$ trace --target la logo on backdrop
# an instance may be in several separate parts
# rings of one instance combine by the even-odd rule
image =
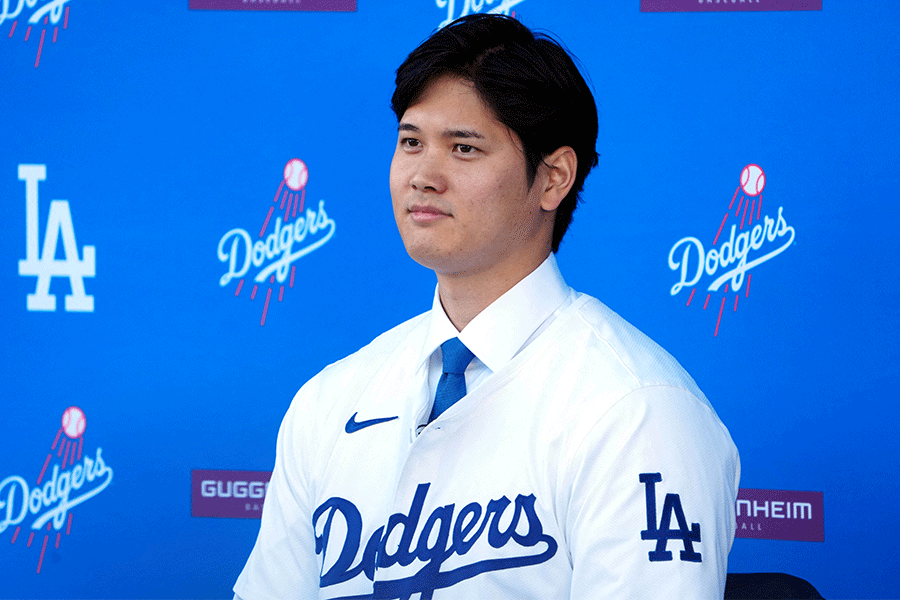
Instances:
[[[32,36],[32,30],[36,27],[40,28],[39,40],[37,46],[34,67],[39,67],[49,25],[52,25],[52,43],[56,44],[60,28],[60,20],[63,31],[68,29],[69,17],[69,6],[65,5],[71,0],[51,0],[41,3],[36,0],[1,0],[0,7],[0,29],[7,22],[11,22],[7,36],[8,40],[16,40],[18,31],[23,37],[25,42],[39,38],[36,30]]]
[[[96,269],[94,245],[85,245],[82,249],[82,256],[79,255],[69,200],[51,200],[41,251],[39,254],[39,182],[47,180],[47,166],[38,164],[19,164],[18,169],[18,179],[25,182],[26,224],[26,257],[19,261],[18,269],[20,277],[37,277],[35,292],[26,296],[27,311],[52,312],[57,310],[56,296],[49,293],[52,277],[68,278],[71,292],[65,296],[65,311],[70,312],[94,312],[94,297],[85,292],[84,278],[94,277]],[[64,259],[57,259],[57,248],[61,237]]]
[[[227,271],[219,280],[220,287],[225,287],[237,280],[233,295],[240,298],[248,279],[253,283],[248,297],[253,302],[260,293],[260,286],[265,286],[265,298],[259,325],[264,326],[275,287],[279,303],[283,300],[286,285],[290,290],[295,286],[296,268],[294,262],[323,246],[333,237],[336,227],[335,221],[326,214],[324,199],[311,206],[306,206],[306,187],[309,180],[309,170],[302,160],[293,157],[284,167],[282,180],[269,207],[255,242],[249,232],[238,227],[224,234],[218,244],[217,256],[220,261],[227,264]]]
[[[783,207],[779,206],[773,217],[762,213],[763,193],[766,186],[765,173],[759,165],[749,164],[741,171],[740,180],[717,231],[708,248],[698,237],[687,236],[677,241],[669,251],[668,266],[678,274],[679,279],[669,291],[673,297],[684,291],[688,293],[687,306],[691,306],[699,288],[701,292],[695,305],[701,304],[704,311],[711,305],[718,308],[714,336],[718,335],[724,310],[732,305],[730,293],[733,293],[733,312],[737,312],[741,295],[749,299],[752,276],[750,270],[777,257],[793,244],[796,230],[788,224],[784,215]]]
[[[66,537],[73,533],[73,509],[105,490],[113,480],[113,470],[104,461],[100,446],[92,454],[85,449],[84,435],[87,422],[84,412],[78,406],[70,406],[63,412],[60,427],[53,438],[49,451],[35,480],[17,475],[11,475],[0,481],[0,535],[12,530],[10,544],[36,553],[36,572],[41,573],[46,551],[52,539],[54,549],[59,549],[64,533]],[[28,484],[34,480],[33,488]]]

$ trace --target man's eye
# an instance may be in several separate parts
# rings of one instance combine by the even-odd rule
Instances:
[[[400,142],[401,146],[404,146],[410,148],[414,148],[420,146],[420,141],[414,138],[403,138]]]
[[[472,154],[478,150],[474,147],[469,145],[463,144],[457,144],[456,147],[457,151],[463,154]]]

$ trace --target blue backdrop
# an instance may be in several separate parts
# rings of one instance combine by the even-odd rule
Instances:
[[[848,3],[826,0],[821,11],[641,12],[639,1],[359,0],[355,10],[195,10],[185,2],[4,1],[0,34],[0,221],[0,311],[2,315],[0,461],[0,597],[131,598],[226,597],[256,538],[257,519],[192,517],[191,470],[271,470],[276,430],[295,390],[324,366],[356,350],[382,331],[430,307],[435,278],[408,258],[393,224],[387,176],[397,132],[389,105],[394,70],[410,50],[450,16],[497,9],[562,38],[589,75],[601,116],[599,161],[558,259],[570,285],[603,301],[676,355],[710,398],[742,453],[742,488],[823,492],[824,542],[738,538],[731,553],[729,571],[786,571],[811,580],[825,597],[889,598],[900,595],[895,567],[898,441],[896,437],[898,246],[893,200],[898,184],[900,7],[887,0]],[[794,234],[764,240],[748,251],[748,261],[783,248],[751,269],[739,288],[707,289],[726,269],[696,273],[698,255],[689,255],[688,285],[671,295],[682,274],[668,264],[678,241],[694,236],[707,251],[754,226],[779,217]],[[236,272],[244,265],[244,240],[265,242],[278,228],[268,249],[252,249],[247,271],[220,286],[236,239]],[[254,278],[278,258],[289,237],[293,252],[320,244],[273,274]],[[284,170],[294,157],[306,164],[308,181]],[[91,301],[65,298],[81,281]],[[261,0],[242,8],[274,8]]]

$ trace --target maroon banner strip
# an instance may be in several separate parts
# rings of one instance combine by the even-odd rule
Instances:
[[[191,515],[195,517],[240,518],[260,518],[271,472],[262,471],[200,470],[191,470]]]
[[[824,509],[822,492],[751,489],[741,488],[736,503],[736,537],[741,538],[820,542],[824,542]]]
[[[744,11],[748,12],[757,11],[821,11],[823,2],[819,0],[641,0],[639,9],[643,12],[723,12],[727,11],[736,12]]]
[[[751,489],[741,488],[736,503],[736,538],[824,542],[824,509],[823,492]],[[271,471],[191,470],[191,514],[195,517],[236,518],[260,518]]]
[[[260,11],[308,11],[331,12],[356,12],[356,0],[189,0],[189,10],[237,10]]]

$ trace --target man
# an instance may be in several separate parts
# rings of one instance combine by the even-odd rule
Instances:
[[[279,432],[275,468],[265,504],[259,539],[234,589],[240,598],[437,598],[479,599],[722,598],[733,529],[740,460],[730,437],[703,394],[673,358],[599,302],[566,286],[553,259],[587,174],[596,162],[597,115],[593,96],[570,58],[558,45],[505,16],[473,15],[449,24],[416,49],[398,70],[393,104],[400,131],[389,178],[397,226],[410,257],[436,272],[438,283],[432,310],[392,329],[355,354],[326,368],[298,391]]]

